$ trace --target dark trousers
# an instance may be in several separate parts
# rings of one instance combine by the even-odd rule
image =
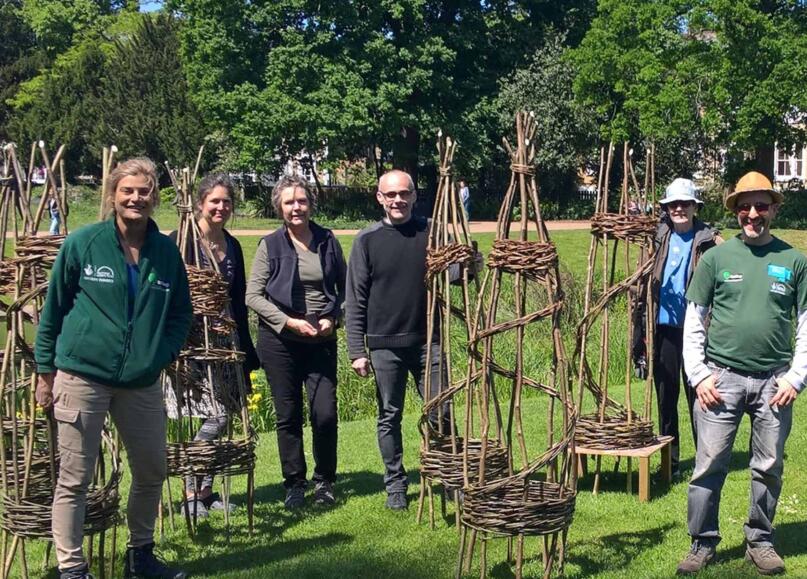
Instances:
[[[688,385],[688,379],[684,370],[682,354],[683,342],[683,328],[659,324],[656,329],[654,348],[654,380],[659,409],[660,434],[674,437],[671,450],[672,469],[675,473],[679,468],[680,445],[678,404],[682,378],[689,411],[690,424],[693,439],[697,448],[697,437],[695,425],[693,418],[693,405],[696,399],[694,389]]]
[[[388,493],[395,492],[405,492],[408,485],[406,469],[403,464],[403,448],[401,426],[407,381],[410,373],[414,379],[418,394],[423,398],[425,385],[425,373],[427,348],[425,344],[403,348],[374,349],[369,352],[375,378],[378,409],[377,434],[380,452],[385,466],[384,482]],[[431,389],[430,398],[434,398],[440,392],[442,382],[439,369],[440,353],[439,345],[432,348],[432,357],[428,365],[431,373]],[[452,425],[447,405],[442,408],[442,417],[443,431],[447,433]],[[430,421],[436,426],[440,411],[436,411]]]
[[[337,381],[337,340],[315,343],[305,343],[281,338],[270,330],[260,327],[257,350],[270,387],[276,414],[276,428],[282,473],[285,487],[305,484],[307,472],[303,443],[303,404],[302,385],[307,393],[313,439],[313,453],[315,464],[313,480],[334,482],[336,476],[337,454],[337,430],[338,426],[336,389]]]

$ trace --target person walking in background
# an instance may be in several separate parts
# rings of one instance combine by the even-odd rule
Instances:
[[[678,403],[682,378],[688,404],[693,440],[698,444],[691,412],[695,398],[694,391],[689,387],[683,365],[683,326],[686,309],[685,292],[702,254],[722,241],[717,230],[705,224],[696,217],[697,209],[703,205],[694,183],[690,179],[676,178],[666,189],[664,198],[659,201],[662,211],[655,238],[655,258],[651,281],[651,286],[656,305],[655,322],[653,374],[658,403],[660,435],[673,436],[671,452],[673,478],[680,478],[680,448]]]
[[[49,212],[51,219],[49,230],[49,235],[55,235],[59,234],[61,219],[59,208],[57,200],[53,194],[49,199],[48,206]]]
[[[36,392],[37,402],[45,409],[52,408],[58,431],[59,471],[52,507],[52,532],[61,579],[91,579],[82,547],[87,491],[95,472],[105,418],[109,412],[124,445],[130,466],[131,480],[126,519],[130,533],[124,566],[125,578],[184,579],[187,573],[167,566],[154,555],[153,533],[166,471],[166,417],[159,377],[162,369],[176,359],[193,320],[186,270],[175,244],[161,233],[150,217],[159,199],[155,166],[149,159],[137,158],[122,162],[111,172],[105,193],[110,219],[78,229],[64,240],[53,268],[36,338],[35,355],[39,376]]]
[[[459,182],[460,192],[460,196],[465,214],[466,215],[466,219],[470,221],[470,193],[469,188],[466,181],[460,178]]]
[[[245,354],[242,370],[247,390],[251,389],[249,373],[260,366],[249,330],[248,313],[245,301],[246,279],[243,253],[240,243],[224,228],[233,213],[235,198],[234,184],[226,174],[211,174],[202,179],[197,190],[196,203],[196,214],[201,236],[198,249],[184,256],[186,263],[203,267],[212,267],[207,252],[215,259],[219,271],[229,286],[229,313],[236,325],[236,348]],[[206,384],[201,398],[190,397],[186,400],[177,401],[175,389],[168,385],[165,390],[166,406],[170,418],[178,418],[182,412],[204,420],[193,440],[212,441],[221,436],[227,426],[228,414],[239,413],[243,402],[237,378],[227,365],[220,384]],[[213,492],[213,476],[209,474],[202,477],[188,476],[185,483],[186,500],[182,507],[197,516],[206,517],[209,510],[222,510],[225,506],[219,494]],[[207,377],[203,367],[197,364],[190,364],[194,379],[206,383]],[[176,243],[177,231],[170,233],[171,239]],[[200,263],[196,264],[196,255],[200,256]]]
[[[258,246],[247,288],[247,304],[259,317],[258,353],[270,387],[277,417],[277,438],[286,495],[285,507],[291,510],[304,506],[307,471],[303,445],[303,408],[302,385],[306,388],[313,436],[315,503],[328,506],[335,502],[334,488],[337,466],[337,343],[336,328],[341,318],[345,292],[346,265],[340,244],[332,232],[316,224],[310,219],[316,200],[308,182],[295,176],[283,176],[272,191],[272,203],[276,212],[283,220],[283,226],[262,239]]]
[[[692,540],[691,549],[676,571],[680,574],[695,574],[714,560],[720,539],[719,510],[722,488],[728,472],[733,444],[744,413],[751,419],[750,455],[751,493],[748,518],[745,524],[746,557],[762,575],[784,573],[784,563],[773,547],[774,534],[773,521],[782,487],[784,447],[792,426],[793,403],[807,377],[807,257],[771,233],[770,227],[783,197],[763,174],[752,172],[742,177],[724,203],[735,214],[742,232],[706,253],[699,263],[685,297],[688,301],[684,329],[684,364],[698,400],[693,411],[698,439],[695,468],[688,490],[688,528]],[[796,320],[795,348],[793,344],[794,316]]]
[[[440,393],[439,347],[432,348],[432,359],[426,360],[426,252],[428,245],[429,223],[425,218],[412,215],[417,196],[411,177],[403,171],[393,170],[380,177],[376,198],[386,214],[382,220],[360,231],[354,241],[348,267],[346,314],[348,351],[353,370],[362,378],[374,373],[378,408],[377,436],[382,459],[385,465],[386,507],[395,510],[405,510],[408,506],[407,492],[408,482],[403,460],[401,425],[408,375],[412,374],[421,399],[425,388],[425,372],[431,372],[432,398]],[[443,413],[445,432],[450,426],[449,414],[446,408]]]

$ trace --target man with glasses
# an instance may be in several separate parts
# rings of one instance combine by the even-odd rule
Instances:
[[[683,369],[683,329],[686,306],[685,293],[699,260],[704,253],[722,241],[717,230],[700,221],[696,216],[699,207],[703,205],[695,185],[690,179],[677,178],[665,189],[665,196],[659,201],[662,211],[655,239],[654,267],[651,282],[656,310],[655,319],[653,375],[658,402],[660,435],[673,436],[671,451],[673,479],[680,479],[679,457],[680,453],[678,403],[682,378],[686,386],[687,379]],[[690,415],[693,438],[697,442],[692,412],[695,397],[692,389],[684,386]]]
[[[741,233],[705,254],[698,266],[686,295],[688,302],[684,330],[684,364],[698,401],[694,409],[698,440],[695,468],[688,490],[688,526],[692,541],[691,550],[678,567],[678,574],[694,574],[713,561],[720,538],[718,519],[721,489],[727,475],[733,443],[744,413],[751,418],[750,462],[751,474],[751,501],[745,529],[746,557],[764,575],[783,573],[784,563],[773,547],[773,521],[782,485],[784,447],[792,423],[792,403],[803,387],[807,369],[807,257],[770,233],[770,225],[784,196],[761,173],[751,172],[742,177],[724,202],[727,208],[736,214]],[[795,349],[792,345],[794,315],[797,319]]]
[[[411,177],[403,171],[393,170],[383,175],[379,181],[376,199],[383,208],[386,217],[361,231],[354,240],[348,265],[346,305],[346,326],[348,350],[354,371],[364,378],[372,371],[375,378],[378,409],[377,437],[382,459],[385,465],[386,507],[395,510],[405,510],[408,506],[407,492],[408,483],[403,461],[401,425],[407,379],[411,373],[422,398],[427,365],[432,373],[433,398],[439,393],[439,348],[433,348],[432,360],[426,361],[426,314],[427,310],[425,278],[429,228],[429,220],[412,214],[417,195]],[[444,426],[448,427],[448,413],[444,412]]]

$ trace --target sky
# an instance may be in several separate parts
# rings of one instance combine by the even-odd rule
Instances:
[[[154,11],[160,9],[162,5],[162,1],[160,0],[157,1],[141,0],[140,8],[141,12],[147,12]]]

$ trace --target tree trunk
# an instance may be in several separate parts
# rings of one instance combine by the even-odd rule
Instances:
[[[755,157],[753,165],[753,169],[761,173],[767,177],[773,182],[774,176],[774,165],[775,161],[774,152],[774,147],[772,146],[758,147],[755,151]]]
[[[400,135],[395,138],[393,144],[393,167],[407,172],[411,177],[417,190],[418,180],[418,163],[419,133],[418,129],[413,127],[404,127]]]

